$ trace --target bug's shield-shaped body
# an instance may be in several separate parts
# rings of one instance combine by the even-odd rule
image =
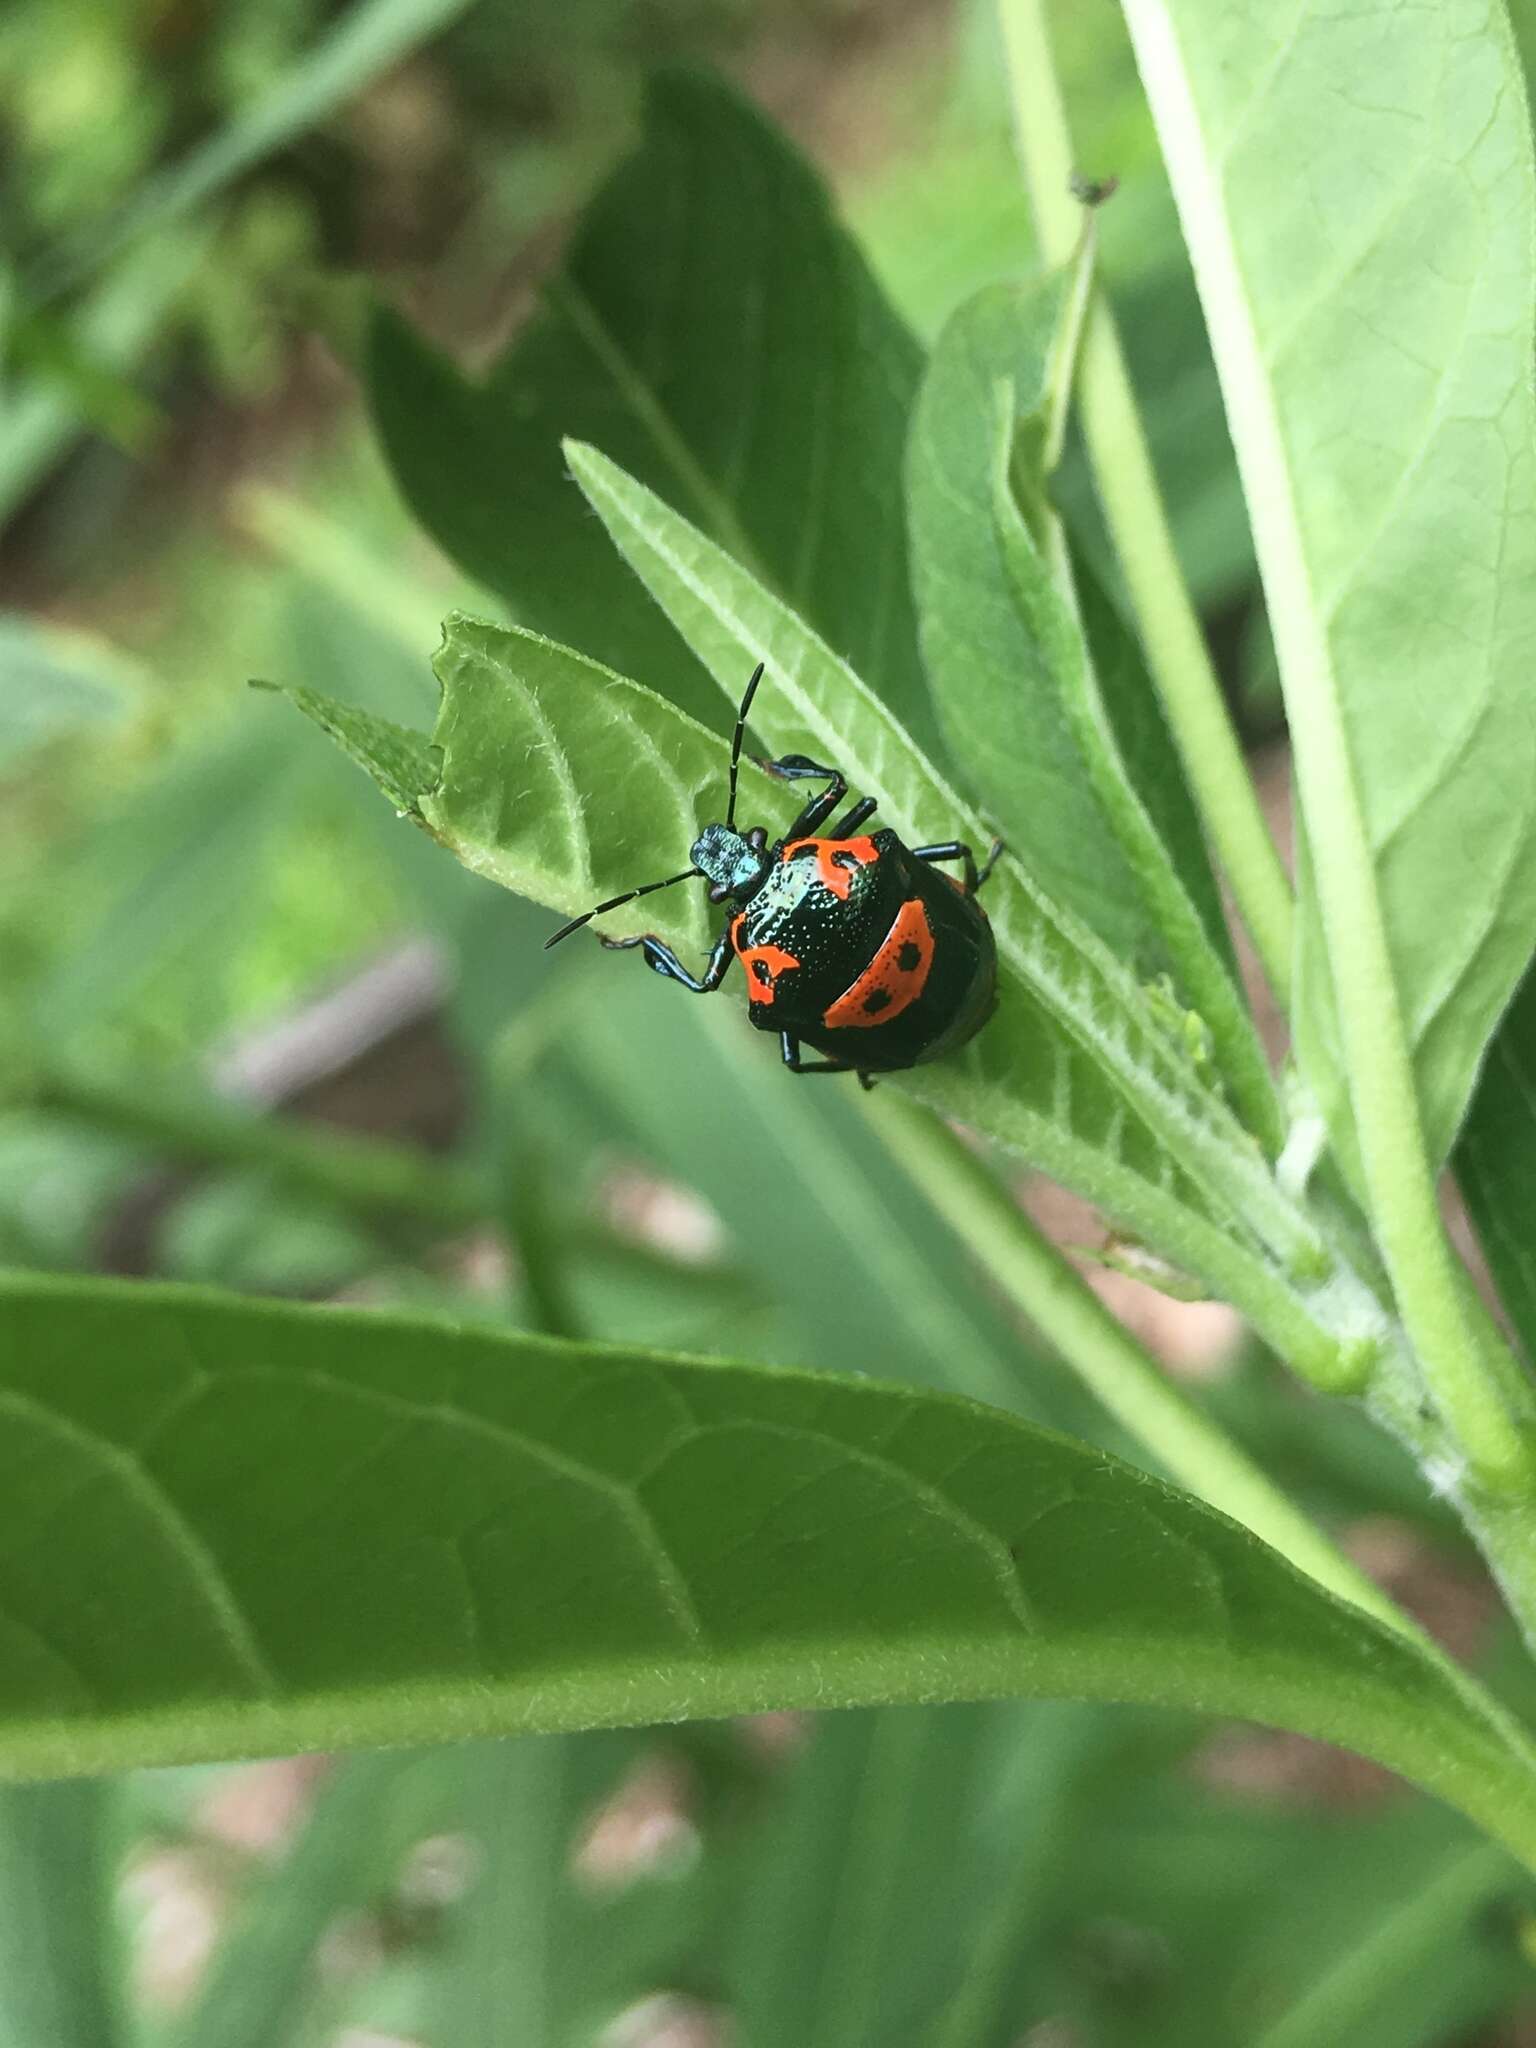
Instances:
[[[995,950],[985,914],[950,876],[913,856],[893,831],[881,830],[865,838],[798,840],[786,845],[760,888],[731,924],[731,939],[747,975],[750,1022],[765,1031],[788,1032],[805,1044],[865,1072],[894,1071],[940,1057],[969,1039],[995,1006]]]

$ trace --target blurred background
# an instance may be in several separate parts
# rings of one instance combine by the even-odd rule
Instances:
[[[0,46],[0,1264],[169,1277],[271,1294],[397,1306],[746,1358],[855,1364],[874,1331],[883,1373],[966,1388],[1125,1451],[840,1100],[803,1101],[732,1005],[696,1006],[634,973],[621,1010],[578,1000],[611,961],[539,949],[551,920],[474,879],[393,818],[356,770],[247,678],[281,677],[425,727],[436,699],[428,661],[447,608],[505,613],[426,540],[396,493],[355,367],[366,307],[382,297],[473,373],[517,333],[585,201],[632,145],[646,71],[677,59],[724,70],[820,165],[894,304],[925,340],[973,288],[1032,263],[990,10],[969,0],[263,0],[6,0]],[[173,1773],[0,1794],[0,2043],[9,2048],[150,2043],[676,2048],[1112,2048],[1536,2043],[1536,1897],[1499,1852],[1369,1768],[1299,1741],[1146,1713],[1052,1706],[916,1710]],[[1122,180],[1100,241],[1185,561],[1256,767],[1283,805],[1284,747],[1272,655],[1199,311],[1123,30],[1109,0],[1076,0],[1057,23],[1084,170]],[[1476,1559],[1388,1444],[1296,1393],[1225,1315],[1095,1273],[1130,1323],[1457,1653],[1497,1664],[1506,1651]],[[1019,1188],[1065,1243],[1097,1242],[1097,1223],[1045,1189]],[[1067,503],[1095,546],[1087,479],[1069,470]],[[793,1241],[766,1247],[752,1225],[772,1200]]]

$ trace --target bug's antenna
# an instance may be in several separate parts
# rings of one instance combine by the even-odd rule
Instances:
[[[741,701],[732,744],[730,767],[729,799],[726,822],[727,826],[733,828],[739,766],[748,715],[753,698],[764,672],[764,664],[759,662],[752,673]]]
[[[545,951],[587,924],[593,918],[623,905],[635,899],[700,874],[700,869],[691,867],[678,875],[630,890],[598,905],[565,924],[545,941]]]

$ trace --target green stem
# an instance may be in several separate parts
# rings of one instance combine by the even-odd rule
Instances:
[[[1137,619],[1146,656],[1192,791],[1272,988],[1284,1005],[1290,986],[1292,904],[1289,885],[1260,808],[1181,572],[1112,315],[1098,293],[1087,318],[1078,383],[1079,410],[1101,500]],[[1019,149],[1042,255],[1052,266],[1069,261],[1081,230],[1081,204],[1071,195],[1072,149],[1045,20],[1045,0],[998,0],[1010,71]]]
[[[38,1099],[45,1109],[139,1141],[156,1152],[193,1164],[264,1170],[300,1191],[336,1201],[364,1215],[426,1219],[448,1231],[469,1226],[495,1213],[491,1195],[473,1173],[456,1164],[436,1161],[406,1146],[330,1129],[306,1129],[292,1121],[256,1114],[184,1085],[174,1093],[138,1083],[131,1089],[71,1072],[47,1075]]]
[[[1445,1938],[1448,1925],[1467,1922],[1490,1896],[1509,1884],[1513,1873],[1508,1855],[1501,1849],[1482,1846],[1454,1854],[1432,1881],[1395,1906],[1364,1940],[1351,1944],[1339,1961],[1258,2038],[1254,2048],[1315,2048],[1318,2043],[1351,2041],[1367,2026],[1379,2002],[1390,1997],[1405,1968]]]
[[[1092,207],[1084,206],[1078,245],[1073,258],[1070,287],[1050,349],[1045,382],[1045,428],[1040,461],[1040,475],[1047,484],[1052,479],[1062,460],[1080,359],[1082,338],[1092,297],[1097,253],[1097,215]]]
[[[992,1171],[937,1115],[890,1092],[868,1103],[866,1112],[885,1144],[965,1242],[984,1269],[1052,1345],[1110,1414],[1153,1455],[1169,1475],[1250,1529],[1318,1582],[1423,1644],[1416,1627],[1268,1478],[1213,1420],[1188,1401],[1014,1201]]]

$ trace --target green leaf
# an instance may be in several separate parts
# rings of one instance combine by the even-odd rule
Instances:
[[[434,665],[444,692],[434,737],[442,756],[441,780],[420,806],[425,822],[473,870],[539,901],[576,913],[599,900],[657,878],[656,863],[683,869],[700,824],[725,812],[729,755],[725,741],[676,710],[665,698],[537,636],[452,615]],[[615,932],[655,929],[702,947],[712,939],[706,894],[697,886],[654,898],[600,921]],[[751,764],[743,764],[743,802],[788,821],[794,801]],[[510,787],[506,764],[519,765]]]
[[[109,2048],[121,2038],[116,2021],[116,1999],[108,1975],[112,1954],[112,1882],[114,1787],[100,1781],[0,1787],[0,2041],[8,2048]]]
[[[1102,675],[1085,639],[1070,550],[1050,500],[1050,475],[1087,276],[1087,250],[1070,269],[1021,288],[994,286],[963,306],[944,331],[924,381],[908,452],[908,499],[924,652],[956,756],[982,791],[1009,845],[1050,893],[1146,975],[1172,968],[1183,997],[1211,1032],[1217,1062],[1256,1134],[1276,1153],[1283,1140],[1269,1072],[1241,993],[1218,899],[1180,767],[1144,671],[1101,594],[1091,594],[1097,640],[1110,659]]]
[[[1273,1750],[1229,1735],[1183,1769],[1144,1768],[1107,1787],[1099,1759],[1069,1815],[1038,1917],[1018,1938],[1030,1943],[1014,1966],[1014,1996],[1042,1996],[1100,2048],[1184,2048],[1191,2042],[1268,2048],[1267,2028],[1297,2022],[1299,2030],[1277,2038],[1317,2048],[1439,2048],[1477,2038],[1478,2023],[1508,2009],[1531,1979],[1518,1947],[1530,1880],[1497,1850],[1479,1846],[1455,1816],[1417,1800],[1393,1800],[1344,1815],[1320,1783],[1308,1794],[1262,1797],[1219,1782],[1222,1751],[1274,1764]],[[1483,1898],[1441,1880],[1471,1855],[1484,1864]],[[988,2039],[977,2033],[943,2045],[958,2048]],[[986,2048],[1003,2048],[1011,2037],[1000,2028]],[[1208,1764],[1218,1764],[1218,1782],[1202,1784]]]
[[[697,715],[712,709],[710,686],[683,644],[605,546],[565,471],[561,436],[597,439],[762,576],[875,680],[903,721],[931,741],[937,736],[920,664],[907,580],[900,492],[906,417],[920,369],[919,351],[874,284],[861,255],[837,221],[820,178],[746,101],[710,77],[664,72],[647,89],[642,143],[591,202],[543,307],[480,384],[473,384],[395,316],[381,312],[371,334],[368,386],[381,438],[410,507],[448,553],[528,624],[641,678]]]
[[[5,339],[13,372],[64,393],[87,427],[115,443],[126,455],[142,455],[166,422],[160,408],[127,378],[105,366],[82,347],[72,326],[54,315],[17,309],[4,323]]]
[[[1153,963],[1167,963],[1162,929],[1095,779],[1110,773],[1150,814],[1212,948],[1230,965],[1230,943],[1193,804],[1136,643],[1084,561],[1072,564],[1075,591],[1063,592],[1043,551],[1042,529],[1055,523],[1039,445],[1055,390],[1075,273],[1061,271],[1020,286],[993,285],[960,307],[943,331],[924,378],[908,444],[907,493],[922,643],[938,706],[958,759],[975,780],[1013,849],[1035,869],[1046,888],[1107,940]],[[1083,714],[1085,658],[1096,681],[1107,731],[1102,738]]]
[[[1258,1717],[1360,1748],[1458,1805],[1519,1853],[1536,1858],[1536,1774],[1526,1740],[1449,1667],[1317,1588],[1223,1516],[1110,1458],[965,1401],[874,1384],[517,1338],[363,1313],[249,1304],[191,1291],[21,1277],[0,1282],[0,1407],[8,1418],[0,1499],[0,1760],[10,1772],[82,1771],[201,1756],[721,1715],[761,1708],[1032,1694],[1129,1699]]]
[[[1201,825],[1136,637],[1086,555],[1073,548],[1073,568],[1082,627],[1099,690],[1134,789],[1165,849],[1206,939],[1218,962],[1236,979],[1236,964],[1231,938]]]
[[[951,1903],[979,1740],[997,1709],[907,1709],[817,1717],[805,1755],[795,1761],[767,1824],[752,1843],[753,1887],[750,1912],[739,1915],[726,1971],[732,2007],[745,2038],[768,2048],[851,2048],[854,2043],[907,2039],[913,1997],[921,2004],[937,1973],[951,1967],[958,1939]]]
[[[1218,0],[1129,0],[1126,11],[1200,284],[1254,530],[1289,713],[1306,845],[1295,1030],[1299,1056],[1336,1126],[1394,1064],[1393,1038],[1411,1051],[1430,1162],[1443,1160],[1460,1121],[1485,1044],[1536,943],[1536,752],[1528,679],[1536,625],[1536,403],[1530,375],[1536,302],[1536,180],[1519,65],[1500,5],[1472,0],[1390,15],[1359,0],[1237,15]],[[1275,176],[1280,161],[1305,165],[1305,175]]]
[[[1082,636],[1066,602],[1043,569],[1028,594],[1009,573],[999,529],[998,492],[1013,494],[1010,479],[1023,431],[1041,424],[1056,342],[1073,284],[1072,272],[1062,270],[1023,286],[994,285],[967,302],[951,319],[935,346],[913,418],[907,468],[909,522],[922,645],[936,704],[957,762],[978,789],[1011,850],[1030,865],[1046,889],[1113,945],[1142,956],[1149,971],[1162,957],[1131,870],[1095,789],[1065,697],[1067,673],[1084,662]],[[1177,766],[1166,745],[1162,771],[1177,780]]]
[[[88,1128],[32,1110],[13,1110],[0,1115],[0,1264],[47,1270],[90,1270],[99,1264],[106,1222],[143,1174],[143,1154],[119,1135],[98,1125]]]
[[[345,753],[368,772],[400,813],[421,818],[420,798],[435,786],[441,769],[438,759],[426,737],[359,707],[341,704],[305,687],[257,681],[252,687],[283,694],[333,738]]]
[[[222,1174],[181,1194],[153,1232],[153,1253],[149,1269],[166,1277],[221,1286],[248,1293],[324,1298],[353,1284],[386,1261],[379,1239],[337,1206],[288,1192],[278,1176],[258,1172]]]
[[[658,863],[682,868],[700,825],[725,811],[729,745],[653,692],[533,633],[452,614],[434,665],[443,693],[431,742],[302,689],[286,693],[351,753],[397,806],[407,809],[473,872],[569,915],[655,878]],[[655,930],[675,945],[706,949],[712,938],[703,890],[680,888],[597,920],[599,929],[615,933]],[[788,822],[794,800],[750,762],[742,763],[743,802]]]

